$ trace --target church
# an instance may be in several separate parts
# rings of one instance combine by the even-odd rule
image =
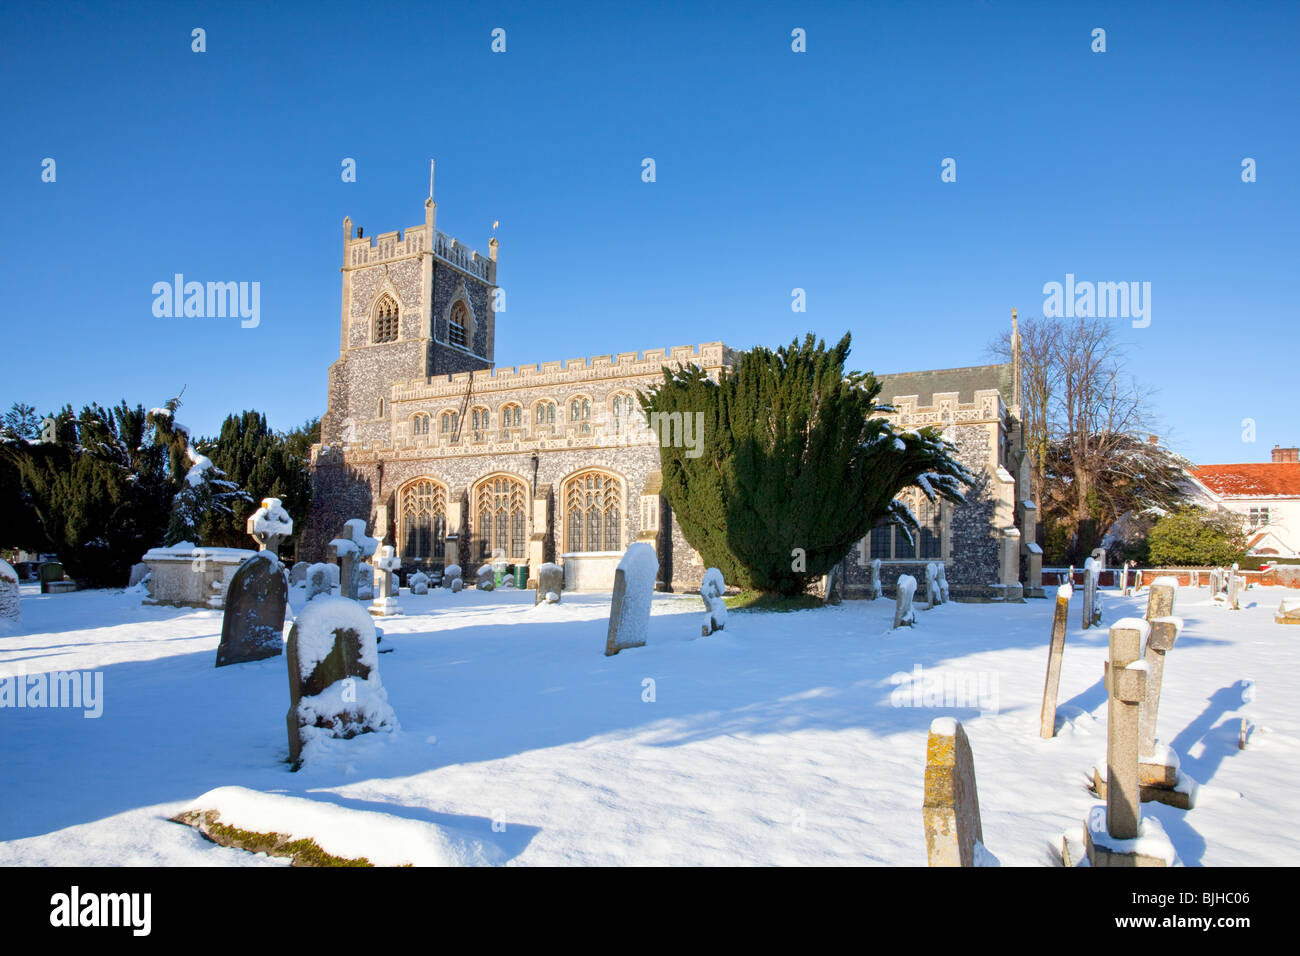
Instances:
[[[718,342],[496,368],[494,360],[499,243],[491,238],[486,256],[437,229],[437,204],[430,196],[422,224],[370,237],[343,219],[339,358],[330,366],[320,443],[312,448],[313,504],[302,546],[310,560],[329,560],[328,545],[349,518],[365,518],[373,535],[394,546],[405,570],[460,564],[469,576],[494,557],[528,567],[531,581],[544,561],[562,565],[566,590],[609,590],[621,553],[634,542],[649,543],[659,556],[658,589],[669,591],[697,590],[705,567],[684,537],[660,489],[659,436],[648,428],[635,396],[661,381],[663,366],[698,365],[714,378],[734,364],[737,352]],[[904,495],[923,528],[915,542],[889,525],[875,528],[843,559],[842,578],[848,597],[867,592],[872,561],[881,560],[881,579],[887,594],[901,573],[922,579],[926,562],[943,561],[954,600],[1014,600],[1041,595],[1041,552],[1035,542],[1036,508],[1028,496],[1028,468],[1020,419],[1019,340],[1013,311],[1012,363],[883,375],[879,402],[893,407],[887,414],[901,429],[935,425],[956,445],[958,458],[977,477],[962,506],[929,502],[918,490]]]

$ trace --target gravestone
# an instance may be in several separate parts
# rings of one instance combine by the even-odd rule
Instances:
[[[1085,561],[1084,570],[1084,590],[1082,606],[1082,627],[1087,629],[1100,623],[1101,613],[1098,591],[1099,570],[1095,557],[1090,557]]]
[[[1147,670],[1146,688],[1139,718],[1139,784],[1142,802],[1155,801],[1186,810],[1194,805],[1198,787],[1195,781],[1182,773],[1178,754],[1169,746],[1160,742],[1156,736],[1158,715],[1166,656],[1173,647],[1184,625],[1182,619],[1170,616],[1153,620],[1144,653]]]
[[[1161,576],[1151,582],[1145,619],[1149,622],[1159,618],[1172,616],[1177,585],[1177,579],[1169,576]]]
[[[291,569],[291,585],[296,586],[301,584],[305,584],[307,572],[311,565],[303,561],[299,561],[294,564]]]
[[[494,590],[495,584],[495,572],[493,566],[489,564],[485,564],[479,567],[476,577],[476,588],[480,590],[490,591]]]
[[[149,575],[150,570],[147,564],[141,562],[132,565],[130,571],[128,582],[128,588],[133,588],[143,581]]]
[[[295,770],[301,765],[304,750],[312,741],[327,737],[348,739],[363,733],[395,730],[398,725],[379,677],[376,628],[369,614],[355,600],[322,596],[305,605],[292,625],[286,647],[291,703],[286,716],[290,760]]]
[[[278,558],[279,549],[283,541],[292,535],[294,524],[278,498],[264,498],[259,508],[246,520],[246,532],[256,540],[260,550],[268,551]]]
[[[896,629],[901,626],[913,626],[915,619],[912,602],[917,585],[915,578],[910,575],[900,575],[896,583],[896,607],[893,628]]]
[[[978,796],[973,758],[968,739],[961,724],[953,718],[941,717],[931,723],[927,741],[923,809],[928,865],[932,867],[966,867],[998,865],[996,858],[984,848]]]
[[[374,589],[375,567],[373,562],[363,561],[356,564],[355,571],[357,581],[356,588],[356,599],[360,601],[372,601],[374,597]]]
[[[880,576],[881,560],[877,558],[871,561],[870,600],[876,600],[882,596],[882,589]]]
[[[547,562],[539,566],[538,573],[537,586],[535,594],[535,606],[543,602],[550,603],[559,603],[563,588],[563,569],[555,563]]]
[[[217,651],[215,667],[255,661],[279,655],[283,652],[283,631],[288,593],[285,569],[270,549],[247,558],[234,573],[227,592],[223,614],[221,639]]]
[[[1243,587],[1244,581],[1243,576],[1238,573],[1237,565],[1235,563],[1232,569],[1229,573],[1228,579],[1227,590],[1228,597],[1227,599],[1228,607],[1233,610],[1240,610],[1240,593]]]
[[[925,565],[926,590],[928,606],[933,607],[943,603],[944,599],[940,582],[939,566],[933,561]]]
[[[949,585],[946,579],[946,567],[944,563],[938,561],[937,566],[937,581],[941,603],[947,603],[950,599]]]
[[[606,657],[615,655],[625,648],[643,646],[647,639],[654,584],[659,564],[656,552],[649,544],[640,542],[630,545],[616,568],[605,652]]]
[[[50,584],[64,581],[64,571],[61,564],[54,562],[47,562],[40,565],[39,572],[42,594],[51,593]]]
[[[1140,659],[1141,648],[1152,628],[1147,620],[1125,617],[1111,626],[1109,634],[1110,656],[1105,668],[1105,684],[1108,694],[1106,780],[1106,803],[1091,810],[1085,822],[1084,833],[1087,857],[1092,867],[1138,866],[1170,866],[1174,860],[1173,847],[1154,817],[1143,820],[1140,806],[1139,761],[1140,710],[1144,699],[1147,673],[1146,663]]]
[[[311,600],[317,596],[323,594],[327,596],[331,594],[333,576],[330,569],[337,573],[337,565],[321,563],[309,565],[305,573],[304,580],[306,587],[306,600]]]
[[[1049,648],[1049,658],[1040,718],[1040,737],[1049,738],[1054,737],[1059,684],[1067,626],[1068,607],[1072,594],[1072,588],[1068,583],[1058,587]]]
[[[7,621],[11,624],[21,624],[20,601],[20,585],[18,575],[14,568],[5,561],[0,558],[0,625]]]
[[[450,564],[445,567],[442,579],[443,586],[449,589],[460,590],[454,587],[453,583],[462,579],[462,568],[457,564]]]
[[[361,519],[350,519],[345,522],[342,535],[330,542],[339,566],[339,581],[342,597],[355,600],[366,599],[362,597],[363,592],[370,589],[362,586],[362,578],[366,570],[374,571],[367,566],[363,571],[362,565],[365,559],[374,553],[378,545],[378,539],[365,535],[365,521]]]
[[[461,577],[457,576],[451,580],[450,589],[453,594],[458,593],[463,589],[463,585]]]
[[[1278,611],[1275,617],[1275,622],[1281,624],[1300,625],[1300,603],[1294,602],[1290,604],[1284,599],[1280,603]]]
[[[418,570],[410,576],[408,581],[410,590],[413,595],[424,595],[428,593],[431,578],[422,571]]]
[[[401,560],[395,554],[395,549],[390,545],[383,545],[375,561],[375,565],[379,581],[379,592],[369,610],[372,615],[381,616],[397,616],[403,613],[397,597],[394,572],[400,570]]]
[[[721,571],[716,568],[709,568],[703,577],[700,593],[706,609],[706,619],[702,627],[702,636],[707,636],[726,627],[727,613],[724,599],[725,589],[725,582]]]

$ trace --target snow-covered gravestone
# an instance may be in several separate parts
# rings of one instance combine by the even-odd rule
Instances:
[[[484,564],[478,568],[476,576],[476,589],[487,591],[492,591],[495,586],[495,573],[492,564]]]
[[[626,648],[642,646],[646,643],[654,585],[659,563],[655,549],[648,544],[639,542],[630,545],[616,569],[605,651],[605,656],[611,656]]]
[[[944,563],[938,561],[937,566],[937,581],[940,599],[941,603],[947,603],[950,599],[949,585],[946,579],[946,567]]]
[[[362,562],[374,553],[379,544],[378,539],[365,535],[365,521],[361,519],[350,519],[345,522],[342,535],[329,543],[339,564],[341,596],[355,600],[360,599],[361,590]]]
[[[1178,583],[1177,579],[1171,576],[1163,576],[1157,578],[1151,583],[1145,619],[1149,622],[1157,619],[1171,616],[1173,612],[1175,594]]]
[[[322,596],[305,605],[291,628],[287,644],[287,656],[291,703],[286,716],[290,761],[296,770],[302,763],[305,748],[313,741],[328,737],[348,739],[363,733],[396,730],[398,725],[379,676],[376,629],[368,612],[353,600]]]
[[[217,651],[215,667],[255,661],[280,655],[283,649],[283,631],[288,593],[287,573],[273,550],[267,549],[247,558],[233,574],[225,599],[221,638]]]
[[[308,567],[305,574],[304,579],[307,600],[311,600],[319,595],[329,596],[332,590],[333,578],[338,570],[337,565],[318,563]]]
[[[301,584],[305,584],[307,572],[311,565],[304,561],[299,561],[294,564],[291,569],[291,586],[297,586]]]
[[[1240,610],[1240,593],[1244,584],[1244,577],[1238,573],[1238,565],[1234,564],[1229,574],[1227,587],[1228,595],[1228,607],[1233,610]]]
[[[870,600],[874,600],[882,597],[882,589],[880,576],[881,564],[881,560],[878,558],[871,560]]]
[[[701,585],[700,593],[706,609],[706,619],[702,626],[702,636],[707,636],[726,627],[727,612],[724,598],[725,590],[725,582],[721,571],[716,568],[708,568],[705,573]]]
[[[934,562],[929,562],[925,567],[926,589],[928,606],[933,607],[943,603],[944,599],[940,585],[938,565]]]
[[[1112,625],[1109,632],[1110,656],[1105,669],[1105,685],[1108,693],[1106,803],[1092,808],[1085,822],[1084,832],[1087,857],[1091,866],[1170,866],[1174,860],[1173,847],[1156,818],[1142,818],[1140,800],[1139,763],[1140,711],[1146,690],[1147,664],[1140,657],[1142,643],[1148,638],[1151,626],[1146,620],[1125,617]]]
[[[21,623],[20,604],[20,588],[18,575],[14,568],[5,561],[0,558],[0,628],[4,627],[6,622],[13,625]]]
[[[462,569],[460,565],[456,564],[452,564],[445,567],[442,580],[443,586],[454,591],[461,590],[457,583],[462,581]]]
[[[429,589],[430,579],[423,571],[418,570],[411,575],[408,581],[408,585],[410,590],[413,595],[423,595],[427,594]]]
[[[458,593],[463,589],[463,585],[461,577],[458,576],[451,580],[450,589],[453,594]]]
[[[279,549],[283,541],[293,534],[293,522],[278,498],[264,498],[259,508],[247,519],[246,526],[247,533],[258,543],[260,550],[269,552],[278,558]]]
[[[535,595],[535,605],[542,603],[560,603],[563,587],[563,569],[557,564],[549,562],[542,564],[538,571],[538,577]]]
[[[394,616],[403,614],[396,594],[394,573],[400,569],[401,561],[395,554],[395,549],[390,545],[384,545],[380,550],[380,554],[375,563],[379,579],[379,592],[369,610],[372,615],[381,616]]]
[[[1082,606],[1082,625],[1085,630],[1100,623],[1101,615],[1098,597],[1098,588],[1099,570],[1097,562],[1093,556],[1085,560],[1084,571],[1084,590]]]
[[[956,867],[999,866],[998,859],[982,845],[982,828],[973,757],[968,739],[960,722],[948,717],[934,719],[929,729],[924,785],[923,818],[926,841],[928,865],[932,867]]]
[[[842,603],[841,586],[841,572],[839,566],[835,564],[823,577],[823,603],[829,605],[838,605]]]
[[[133,588],[142,582],[149,575],[150,571],[147,564],[141,562],[132,565],[130,570],[128,582],[128,588]]]
[[[917,586],[915,578],[910,575],[900,575],[896,583],[896,607],[893,628],[913,625],[915,620],[912,602]]]
[[[1068,607],[1072,594],[1072,587],[1068,583],[1058,587],[1049,650],[1049,658],[1040,718],[1040,736],[1048,740],[1055,735],[1055,724],[1061,667],[1068,620]]]

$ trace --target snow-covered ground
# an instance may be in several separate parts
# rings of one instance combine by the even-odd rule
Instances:
[[[951,714],[963,721],[974,751],[985,844],[1007,865],[1053,865],[1061,833],[1080,824],[1094,800],[1083,784],[1093,761],[1105,751],[1104,628],[1080,630],[1080,595],[1072,603],[1059,700],[1065,725],[1054,740],[1039,739],[1038,724],[1052,610],[1051,600],[1009,606],[949,604],[917,614],[917,627],[891,632],[893,601],[863,602],[794,613],[730,613],[725,630],[702,639],[703,604],[698,596],[656,595],[647,646],[603,657],[609,596],[564,594],[562,605],[534,607],[531,591],[401,593],[405,617],[384,619],[380,672],[401,731],[340,741],[297,774],[285,765],[288,688],[284,657],[214,669],[220,612],[143,607],[138,592],[97,591],[45,596],[24,585],[21,627],[0,633],[0,671],[102,671],[103,716],[87,720],[78,709],[0,709],[0,864],[286,865],[284,861],[216,846],[168,818],[216,787],[279,793],[323,805],[311,815],[296,801],[263,801],[262,816],[318,817],[323,827],[348,828],[350,849],[369,825],[385,846],[424,832],[435,861],[525,864],[925,864],[921,807],[926,733],[933,717]],[[1150,803],[1187,865],[1293,864],[1300,849],[1295,823],[1300,803],[1300,629],[1273,623],[1277,603],[1300,592],[1253,589],[1239,613],[1210,606],[1206,590],[1179,589],[1175,611],[1187,624],[1167,663],[1159,728],[1203,790],[1190,813]],[[945,678],[969,706],[932,706],[909,686],[919,666],[923,678]],[[1105,622],[1144,613],[1146,593],[1128,599],[1103,591]],[[1243,712],[1259,726],[1247,750],[1236,747]],[[258,805],[257,795],[229,789],[225,805]],[[1256,700],[1242,711],[1242,680],[1256,681]]]

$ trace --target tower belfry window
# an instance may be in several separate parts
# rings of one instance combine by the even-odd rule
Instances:
[[[396,341],[398,337],[399,325],[399,310],[396,302],[388,295],[384,295],[377,308],[375,317],[373,341],[379,343]]]
[[[469,319],[468,310],[463,301],[457,301],[452,308],[449,320],[449,340],[450,344],[468,348],[468,331]]]

